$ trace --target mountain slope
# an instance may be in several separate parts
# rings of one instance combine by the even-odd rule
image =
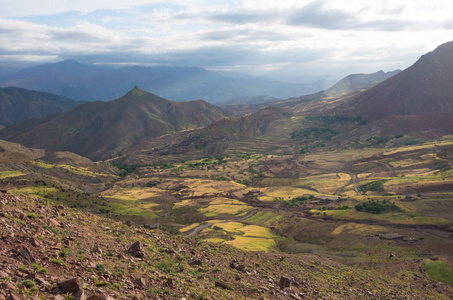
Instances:
[[[181,160],[179,156],[185,159],[193,159],[205,157],[216,156],[224,154],[226,149],[233,147],[238,143],[244,144],[245,143],[256,146],[260,143],[260,138],[269,134],[274,129],[279,126],[274,123],[280,120],[287,120],[292,114],[282,109],[270,107],[246,116],[234,118],[224,118],[220,119],[208,126],[190,131],[176,133],[163,136],[145,141],[125,151],[120,159],[121,163],[130,164],[141,164],[158,163],[164,161]],[[278,143],[278,138],[274,137],[272,142],[266,141],[263,143],[267,146],[273,142]],[[165,154],[165,158],[160,156]]]
[[[361,116],[371,120],[379,119],[392,114],[407,115],[416,115],[439,112],[448,113],[453,113],[453,86],[451,83],[453,80],[453,41],[440,46],[433,51],[424,55],[413,65],[405,70],[385,81],[361,94],[357,98],[357,108]]]
[[[397,70],[390,72],[385,73],[382,70],[375,73],[369,74],[352,74],[342,79],[334,85],[323,92],[325,94],[328,96],[336,95],[345,94],[364,89],[370,88],[399,73],[402,70]]]
[[[217,119],[226,115],[226,111],[200,100],[181,103],[170,101],[139,89],[135,88],[121,98],[108,102],[88,102],[65,112],[40,119],[27,121],[10,126],[0,131],[0,136],[4,139],[17,142],[30,147],[72,152],[95,159],[105,159],[120,151],[145,140],[171,132],[195,128],[208,125]]]
[[[40,118],[55,113],[61,112],[80,104],[81,103],[65,97],[47,93],[28,90],[20,88],[9,87],[0,89],[0,125],[8,125],[29,119],[36,118]]]
[[[132,86],[137,85],[145,89],[168,99],[179,101],[185,101],[193,99],[202,99],[214,103],[240,97],[267,95],[279,98],[285,98],[315,92],[321,89],[322,85],[294,84],[268,79],[254,77],[240,78],[229,77],[218,73],[200,68],[166,67],[156,67],[130,66],[118,69],[89,65],[84,65],[72,60],[66,60],[55,64],[45,64],[25,69],[5,78],[1,86],[13,86],[48,92],[66,96],[78,100],[86,100],[90,101],[99,100],[104,101],[117,98],[125,94]]]

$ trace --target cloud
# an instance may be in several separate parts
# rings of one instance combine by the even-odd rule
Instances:
[[[94,43],[98,44],[103,43],[111,43],[118,40],[117,36],[112,32],[100,26],[95,24],[86,23],[82,23],[74,26],[70,28],[61,28],[49,30],[49,34],[52,40],[63,42],[69,42],[73,43],[75,40],[79,43]]]
[[[349,13],[336,9],[326,9],[324,6],[326,1],[315,1],[305,6],[301,9],[295,12],[288,17],[287,24],[295,26],[300,26],[300,25],[318,28],[338,30],[339,29],[345,29],[353,27],[354,25],[358,23],[358,19],[353,15]]]
[[[258,23],[275,22],[278,18],[278,14],[274,13],[271,11],[246,11],[242,12],[238,11],[227,11],[229,12],[214,13],[207,15],[206,19],[217,22],[222,22],[236,24]]]
[[[202,40],[213,41],[228,41],[243,42],[258,41],[277,42],[286,41],[294,37],[286,33],[283,33],[277,30],[270,29],[268,30],[264,30],[247,27],[241,27],[239,28],[225,28],[217,30],[211,30],[201,34],[200,37]]]

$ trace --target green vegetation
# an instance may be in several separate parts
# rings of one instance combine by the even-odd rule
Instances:
[[[366,193],[368,191],[384,191],[384,183],[389,180],[383,179],[379,180],[377,180],[369,182],[365,184],[359,186],[358,188],[362,193]]]
[[[397,146],[409,146],[418,144],[420,141],[416,139],[409,139],[405,140],[398,144]]]
[[[356,210],[360,212],[366,212],[376,214],[380,214],[388,212],[400,212],[402,211],[400,207],[399,208],[396,204],[389,202],[386,201],[388,200],[377,201],[372,199],[366,202],[354,206],[355,210]]]
[[[453,273],[451,269],[449,267],[446,261],[440,260],[425,260],[425,264],[426,274],[430,279],[441,282],[451,285],[453,285]]]
[[[295,197],[288,201],[283,201],[283,205],[290,207],[300,206],[301,202],[309,200],[309,198],[302,196],[298,197]],[[314,197],[312,194],[311,197],[312,195],[314,199]]]
[[[364,125],[368,123],[367,119],[365,119],[360,116],[354,116],[356,117],[348,116],[335,115],[333,116],[307,116],[306,119],[308,121],[317,121],[321,122],[325,126],[329,126],[335,123],[347,123],[358,122],[360,126],[361,125]]]
[[[134,165],[121,164],[117,164],[113,163],[113,166],[120,170],[121,171],[120,176],[124,177],[125,176],[135,171],[139,166],[134,164]]]
[[[301,140],[316,139],[330,140],[332,136],[333,136],[339,133],[338,132],[332,129],[325,127],[309,127],[291,132],[290,135],[291,139]]]

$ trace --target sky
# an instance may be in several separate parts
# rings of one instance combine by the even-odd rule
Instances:
[[[164,1],[142,0],[0,0],[0,62],[23,61],[41,63],[57,62],[66,59],[74,59],[82,63],[103,64],[117,66],[134,64],[139,65],[191,66],[220,71],[233,71],[258,76],[266,76],[293,82],[309,82],[320,79],[337,79],[355,73],[371,73],[381,70],[386,72],[409,67],[423,54],[433,50],[440,44],[453,40],[453,2],[449,0],[314,0],[233,0],[229,1],[211,0],[182,0]]]

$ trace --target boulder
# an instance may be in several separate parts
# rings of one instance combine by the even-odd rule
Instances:
[[[70,279],[58,282],[58,287],[61,293],[75,293],[81,290],[82,290],[82,283],[80,277],[75,277]]]
[[[135,257],[139,258],[143,258],[145,257],[145,253],[141,242],[139,241],[137,241],[131,245],[128,250],[128,253]]]
[[[291,282],[289,278],[282,276],[279,281],[279,286],[282,288],[289,288],[291,284]]]

